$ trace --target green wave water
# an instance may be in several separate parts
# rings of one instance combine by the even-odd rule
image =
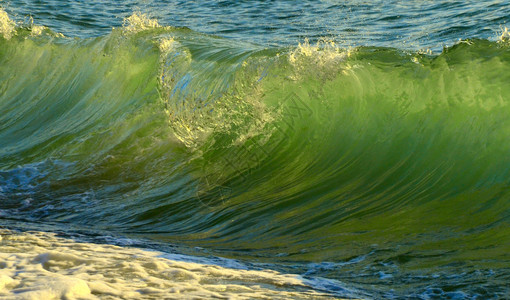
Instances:
[[[0,37],[0,215],[4,221],[53,224],[60,227],[73,226],[207,249],[206,253],[261,264],[307,276],[334,279],[367,291],[372,297],[502,297],[509,296],[510,254],[510,46],[507,41],[465,40],[436,54],[372,47],[342,49],[327,41],[311,45],[305,41],[297,47],[269,48],[201,34],[185,28],[162,27],[141,17],[105,36],[86,39],[68,38],[38,27],[16,27],[10,37]]]

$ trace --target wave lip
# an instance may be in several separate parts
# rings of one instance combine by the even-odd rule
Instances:
[[[0,7],[0,33],[3,37],[5,39],[9,39],[12,35],[15,30],[15,24],[9,17],[5,11],[3,11]]]

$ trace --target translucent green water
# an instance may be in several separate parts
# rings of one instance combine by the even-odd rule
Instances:
[[[302,42],[299,46],[266,48],[250,43],[206,35],[187,29],[160,26],[136,13],[126,24],[101,37],[81,39],[63,37],[46,28],[38,35],[35,27],[16,27],[9,38],[0,37],[0,218],[6,225],[14,221],[100,231],[203,249],[195,253],[233,258],[315,278],[333,279],[364,291],[364,297],[507,297],[510,277],[510,84],[510,45],[505,37],[495,42],[484,39],[463,40],[437,54],[380,47],[341,48],[328,40],[317,43]]]

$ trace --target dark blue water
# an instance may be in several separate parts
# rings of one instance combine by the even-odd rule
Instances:
[[[360,1],[283,1],[121,1],[117,2],[101,1],[5,1],[2,5],[7,12],[17,20],[22,20],[31,15],[37,24],[47,26],[68,36],[86,37],[108,34],[112,28],[121,26],[124,18],[136,11],[148,14],[162,24],[180,27],[188,27],[196,31],[270,46],[293,45],[305,38],[313,41],[322,38],[328,38],[346,46],[379,46],[412,49],[433,49],[440,50],[443,46],[452,44],[460,39],[473,38],[496,39],[510,19],[510,7],[506,1]]]

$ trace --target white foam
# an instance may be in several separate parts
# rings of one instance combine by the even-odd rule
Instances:
[[[315,45],[311,44],[308,39],[305,39],[303,43],[299,43],[295,49],[289,53],[288,59],[295,70],[295,74],[289,78],[296,80],[301,80],[303,76],[308,76],[312,74],[321,78],[330,74],[336,74],[339,70],[339,64],[345,61],[351,54],[351,49],[344,49],[335,44],[335,42],[324,39],[319,40]],[[342,67],[346,68],[347,66]]]
[[[124,18],[123,23],[123,29],[128,32],[135,33],[149,29],[157,28],[161,27],[156,19],[151,19],[148,15],[140,12],[134,12],[130,17]]]
[[[10,39],[14,33],[15,31],[15,24],[9,17],[5,11],[0,7],[0,36],[2,36],[6,39]]]
[[[163,299],[216,298],[249,299],[257,298],[268,299],[313,299],[330,298],[330,296],[311,289],[300,276],[280,273],[270,270],[261,270],[235,269],[211,264],[183,261],[187,256],[172,255],[159,252],[111,245],[79,242],[42,232],[26,232],[22,233],[1,229],[0,250],[0,299],[115,299],[119,298],[132,299]]]
[[[509,41],[510,39],[510,32],[509,32],[507,27],[504,27],[504,29],[502,29],[502,32],[500,36],[499,35],[499,40],[500,42]]]

